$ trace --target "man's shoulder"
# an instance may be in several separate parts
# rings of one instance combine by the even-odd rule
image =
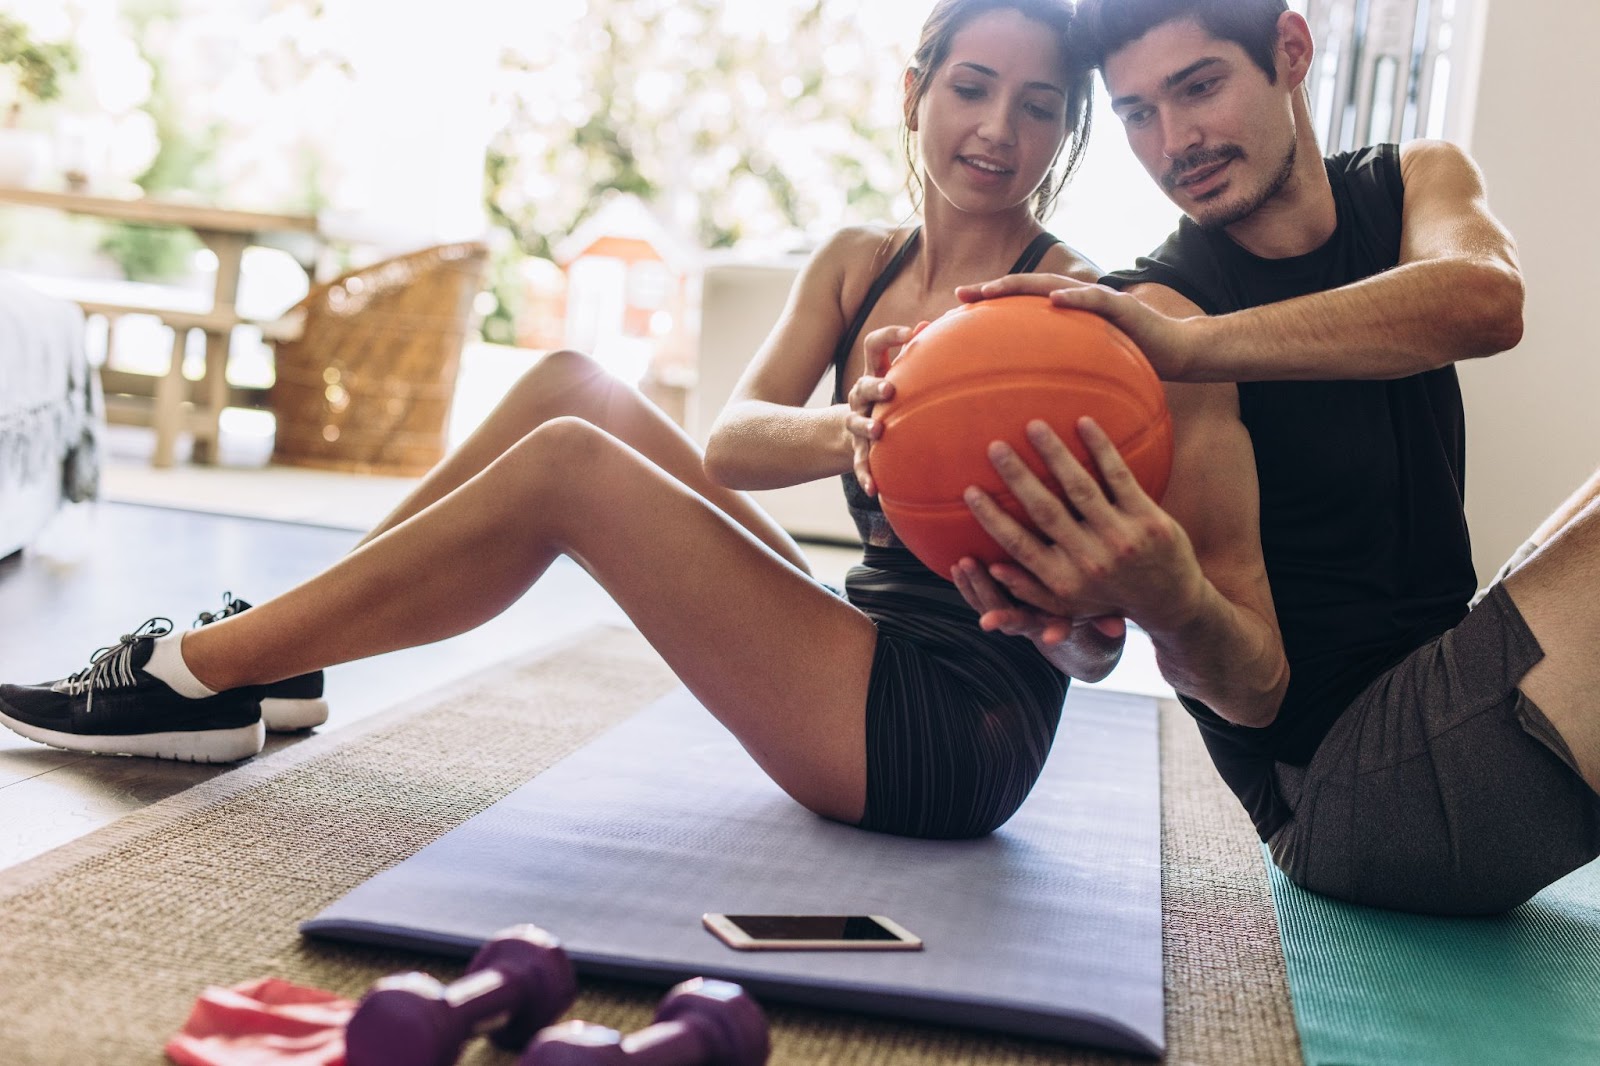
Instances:
[[[1214,236],[1186,216],[1159,247],[1138,259],[1133,267],[1110,272],[1102,277],[1101,282],[1111,287],[1124,290],[1143,284],[1159,284],[1172,289],[1191,301],[1208,314],[1218,314],[1222,309],[1219,294],[1213,291],[1213,283],[1224,275]]]
[[[1402,146],[1390,141],[1326,156],[1325,161],[1331,182],[1336,186],[1342,185],[1350,189],[1359,199],[1374,197],[1397,206],[1403,200],[1404,184],[1402,166]]]

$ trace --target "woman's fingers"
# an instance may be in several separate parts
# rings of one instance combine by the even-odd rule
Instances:
[[[882,327],[868,333],[862,342],[866,358],[866,376],[881,377],[886,371],[898,349],[904,346],[926,323],[922,323],[916,327],[894,326]]]

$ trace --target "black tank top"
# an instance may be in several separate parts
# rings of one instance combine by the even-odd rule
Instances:
[[[1448,367],[1390,381],[1251,382],[1238,384],[1241,417],[1252,438],[1260,490],[1262,548],[1292,676],[1275,723],[1261,730],[1229,725],[1197,700],[1182,700],[1202,727],[1212,758],[1266,837],[1288,814],[1270,781],[1273,761],[1305,765],[1340,713],[1371,681],[1413,650],[1461,621],[1476,584],[1463,505],[1465,453],[1463,407],[1455,369]],[[1302,256],[1267,261],[1248,253],[1221,232],[1207,232],[1186,219],[1162,247],[1134,267],[1104,279],[1118,288],[1149,281],[1171,287],[1210,314],[1222,314],[1341,287],[1394,267],[1398,263],[1404,190],[1397,147],[1391,143],[1342,154],[1326,160],[1337,209],[1337,230],[1321,248]]]
[[[863,563],[868,566],[888,570],[932,573],[906,548],[892,530],[878,500],[866,494],[851,471],[840,476],[848,508],[865,548]],[[921,236],[919,225],[910,234],[873,282],[856,314],[836,347],[832,360],[835,379],[833,403],[845,403],[844,376],[847,360],[873,308],[910,258]],[[1053,235],[1044,231],[1030,242],[1009,272],[1013,274],[1032,272],[1052,247],[1061,242]]]

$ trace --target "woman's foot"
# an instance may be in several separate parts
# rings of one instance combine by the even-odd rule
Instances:
[[[34,685],[0,685],[0,723],[30,740],[68,750],[211,763],[239,761],[261,752],[264,739],[259,686],[211,694],[188,677],[175,676],[169,662],[177,652],[176,641],[158,650],[156,641],[173,633],[169,619],[152,618],[114,645],[97,651],[86,668],[62,680]]]
[[[329,715],[329,708],[324,696],[324,671],[318,670],[262,686],[261,712],[267,732],[294,732],[312,729],[325,723]],[[194,624],[197,628],[249,609],[252,605],[226,591],[223,595],[223,606],[218,612],[202,612]]]

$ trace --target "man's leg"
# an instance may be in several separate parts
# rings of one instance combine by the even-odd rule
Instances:
[[[1520,691],[1541,710],[1564,741],[1589,787],[1600,791],[1600,499],[1600,476],[1598,472],[1534,533],[1537,549],[1505,578],[1506,589],[1544,651],[1546,657],[1523,678]]]
[[[1490,587],[1503,581],[1564,526],[1578,515],[1586,505],[1600,493],[1600,470],[1597,470],[1580,488],[1565,500],[1557,510],[1547,517],[1529,538],[1518,547],[1489,581],[1485,583],[1472,600],[1472,606],[1476,606],[1487,594]]]

